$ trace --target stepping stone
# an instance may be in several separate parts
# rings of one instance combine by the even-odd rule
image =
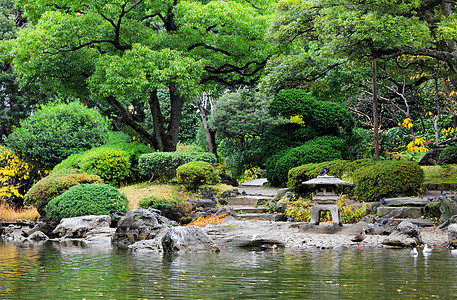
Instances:
[[[377,216],[379,217],[383,217],[387,215],[388,215],[393,218],[400,218],[415,219],[419,219],[422,215],[422,208],[420,207],[392,207],[382,206],[377,208]]]
[[[241,186],[252,187],[258,187],[262,186],[268,182],[269,181],[265,178],[261,178],[263,179],[256,179],[247,181],[241,184]]]
[[[247,214],[239,214],[237,217],[238,219],[243,220],[252,220],[257,219],[271,221],[284,221],[286,220],[286,216],[283,214],[279,214],[261,213],[251,213]]]
[[[407,207],[416,206],[424,206],[429,202],[426,197],[422,198],[418,197],[400,197],[398,198],[389,198],[385,199],[385,200],[390,203],[386,205],[387,207],[394,206],[409,206]]]
[[[263,202],[274,199],[273,197],[263,196],[238,196],[236,197],[231,197],[227,198],[227,204],[232,206],[234,205],[238,205],[257,206],[258,202]]]
[[[264,213],[268,212],[268,208],[266,207],[258,206],[260,207],[242,206],[235,206],[231,208],[234,209],[232,210],[238,214],[249,213]]]

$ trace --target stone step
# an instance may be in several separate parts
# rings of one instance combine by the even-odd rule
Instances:
[[[260,187],[267,183],[269,181],[265,178],[260,178],[262,179],[256,179],[247,181],[241,184],[241,187]]]
[[[400,218],[415,219],[419,219],[423,214],[422,208],[420,207],[394,207],[382,206],[377,208],[377,216],[379,217],[383,217],[387,215],[388,215],[393,218]]]
[[[278,221],[284,221],[288,218],[283,214],[262,213],[249,213],[247,214],[239,214],[238,213],[237,218],[241,220],[253,220],[257,219],[259,220]]]
[[[426,197],[400,197],[396,198],[390,198],[384,199],[389,203],[385,206],[389,207],[393,206],[397,207],[402,206],[410,207],[417,206],[424,206],[429,202]]]
[[[233,206],[232,208],[234,212],[238,213],[236,214],[254,213],[264,213],[268,212],[268,208],[264,206],[259,206],[255,207],[249,206]]]
[[[243,205],[246,206],[256,206],[260,203],[275,199],[273,197],[265,196],[238,196],[236,197],[231,197],[227,198],[227,204],[231,206]]]

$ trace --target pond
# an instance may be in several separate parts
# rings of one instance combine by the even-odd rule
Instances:
[[[417,258],[411,257],[408,249],[363,248],[351,248],[340,251],[328,250],[317,250],[295,251],[288,249],[261,251],[254,249],[225,248],[219,253],[197,253],[177,255],[165,255],[150,253],[134,253],[105,244],[76,245],[72,243],[47,242],[40,245],[25,243],[5,243],[0,241],[0,299],[66,299],[130,299],[135,298],[152,299],[322,299],[377,299],[381,296],[386,299],[402,298],[409,299],[455,298],[457,294],[457,282],[455,275],[457,268],[457,255],[453,255],[446,249],[435,249],[429,257],[424,257],[421,252]]]

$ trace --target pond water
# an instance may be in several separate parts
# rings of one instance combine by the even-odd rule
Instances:
[[[411,257],[408,249],[352,248],[341,251],[319,250],[294,251],[289,249],[281,249],[263,252],[251,249],[224,249],[219,253],[199,253],[176,255],[165,255],[150,253],[133,253],[125,249],[114,248],[107,244],[77,245],[70,243],[47,242],[41,245],[26,243],[4,243],[0,241],[0,299],[92,299],[96,298],[115,299],[308,299],[377,299],[381,296],[385,299],[430,299],[434,298],[449,299],[457,297],[457,255],[453,255],[446,249],[435,249],[429,257],[424,257],[421,252],[417,258]]]

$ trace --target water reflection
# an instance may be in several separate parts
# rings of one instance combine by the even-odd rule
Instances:
[[[297,252],[286,249],[262,252],[250,249],[224,249],[219,253],[193,253],[178,255],[163,255],[155,253],[133,253],[125,249],[114,248],[105,244],[46,243],[39,245],[29,243],[7,244],[0,242],[0,299],[72,298],[93,298],[97,297],[123,299],[129,298],[172,299],[237,299],[241,298],[262,299],[306,299],[325,298],[336,299],[357,298],[372,299],[381,297],[409,299],[438,297],[447,299],[456,297],[456,283],[453,275],[457,264],[457,256],[444,249],[433,251],[431,255],[425,256],[421,253],[415,258],[410,256],[409,249],[399,250],[376,248],[372,249],[312,250]]]

